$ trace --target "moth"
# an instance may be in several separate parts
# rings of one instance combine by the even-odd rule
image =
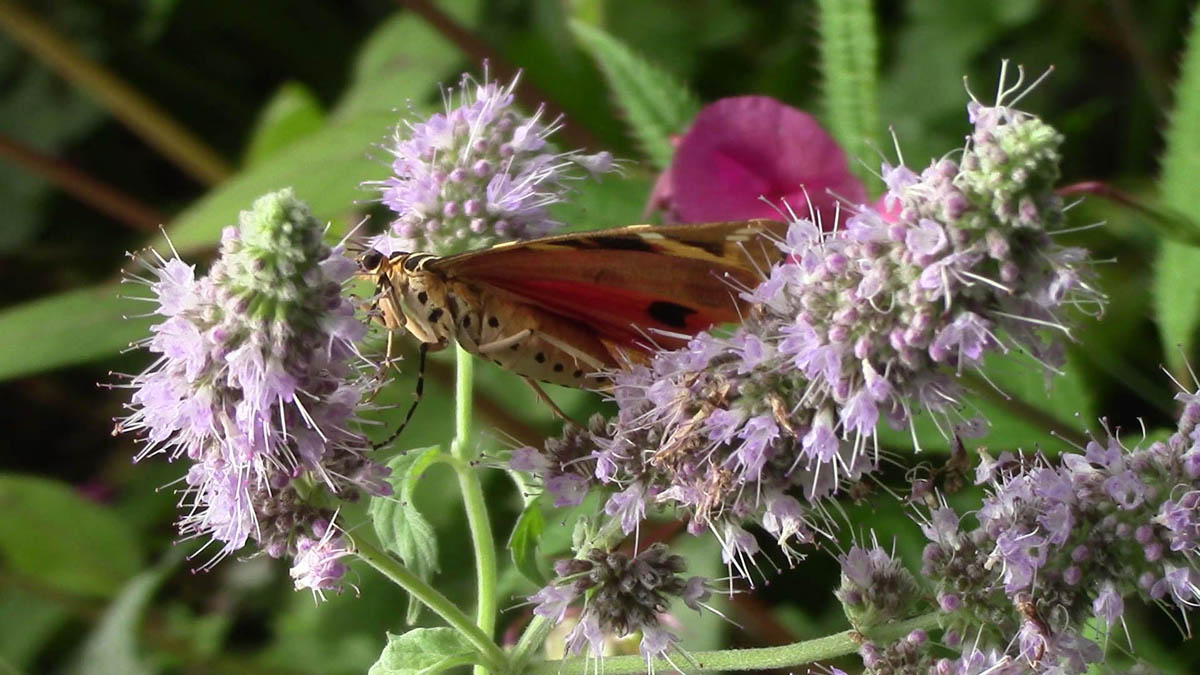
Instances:
[[[524,377],[557,414],[563,416],[537,384],[543,382],[588,389],[603,389],[610,384],[605,375],[656,350],[682,347],[694,334],[718,324],[739,322],[749,308],[740,292],[756,287],[782,255],[776,243],[784,238],[787,224],[768,219],[727,222],[660,226],[642,225],[505,243],[490,248],[442,257],[423,252],[398,252],[386,255],[372,248],[358,256],[359,274],[377,284],[373,312],[388,332],[387,362],[391,362],[394,335],[407,332],[420,342],[416,399],[390,443],[411,418],[422,395],[426,354],[456,342],[467,351]]]

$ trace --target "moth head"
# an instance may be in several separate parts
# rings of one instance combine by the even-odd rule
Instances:
[[[377,274],[387,259],[386,255],[375,249],[369,249],[357,257],[360,273],[371,275]]]

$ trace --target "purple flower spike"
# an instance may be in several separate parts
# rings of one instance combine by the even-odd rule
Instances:
[[[394,157],[391,177],[374,185],[381,191],[381,201],[396,214],[389,231],[373,240],[372,246],[383,252],[425,250],[440,253],[488,246],[499,241],[542,237],[562,225],[549,216],[548,207],[563,201],[573,180],[614,170],[612,156],[604,152],[593,155],[571,152],[559,153],[549,144],[549,137],[562,126],[559,120],[544,120],[541,107],[530,118],[513,109],[516,78],[506,86],[486,79],[481,84],[464,74],[457,91],[458,105],[454,107],[455,90],[445,91],[446,110],[421,121],[407,122],[398,127],[388,149]]]
[[[141,260],[152,276],[148,284],[163,320],[144,344],[159,357],[149,369],[133,378],[130,414],[118,422],[118,430],[141,433],[143,446],[136,459],[163,453],[170,461],[186,457],[190,464],[182,493],[181,534],[212,538],[216,560],[241,548],[252,538],[272,556],[294,555],[296,585],[317,591],[334,589],[341,571],[342,540],[332,534],[329,510],[307,503],[322,490],[342,499],[361,493],[390,494],[386,469],[368,459],[369,441],[351,427],[366,386],[353,367],[354,343],[366,332],[341,288],[355,268],[342,254],[320,242],[325,228],[288,189],[262,197],[240,217],[240,225],[223,231],[220,256],[206,277],[196,278],[193,268],[178,260]],[[303,478],[308,499],[301,499],[291,482]],[[324,522],[316,539],[311,535],[316,522]]]

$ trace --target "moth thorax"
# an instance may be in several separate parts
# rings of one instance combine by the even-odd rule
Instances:
[[[432,274],[421,272],[404,272],[402,280],[397,284],[404,299],[402,308],[406,318],[406,330],[422,342],[438,344],[444,346],[454,339],[455,325],[460,303],[450,294],[446,283]]]

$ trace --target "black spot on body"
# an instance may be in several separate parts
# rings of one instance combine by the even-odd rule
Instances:
[[[554,373],[555,372],[563,372],[564,368],[563,364],[559,363],[558,363],[553,366]]]
[[[489,327],[494,328],[498,328],[500,324],[498,318],[494,316],[489,317],[487,322]]]
[[[463,317],[462,322],[462,326],[465,328],[470,326],[471,324],[471,317],[468,315]]]
[[[646,309],[647,313],[655,320],[670,327],[682,329],[686,327],[687,317],[698,312],[696,310],[670,301],[656,301],[649,304]]]
[[[442,308],[435,308],[428,314],[428,320],[432,323],[437,323],[442,316],[444,312]]]
[[[535,360],[539,363],[543,363],[546,361],[546,357],[544,353],[540,352],[538,352],[535,357]]]
[[[520,345],[520,343],[515,343],[510,346],[510,350],[515,351],[519,349]]]
[[[420,291],[417,295],[418,302],[423,305],[427,303],[428,299],[428,293],[425,291]]]
[[[572,377],[575,378],[579,378],[582,376],[583,372],[582,370],[578,369],[572,373]]]

